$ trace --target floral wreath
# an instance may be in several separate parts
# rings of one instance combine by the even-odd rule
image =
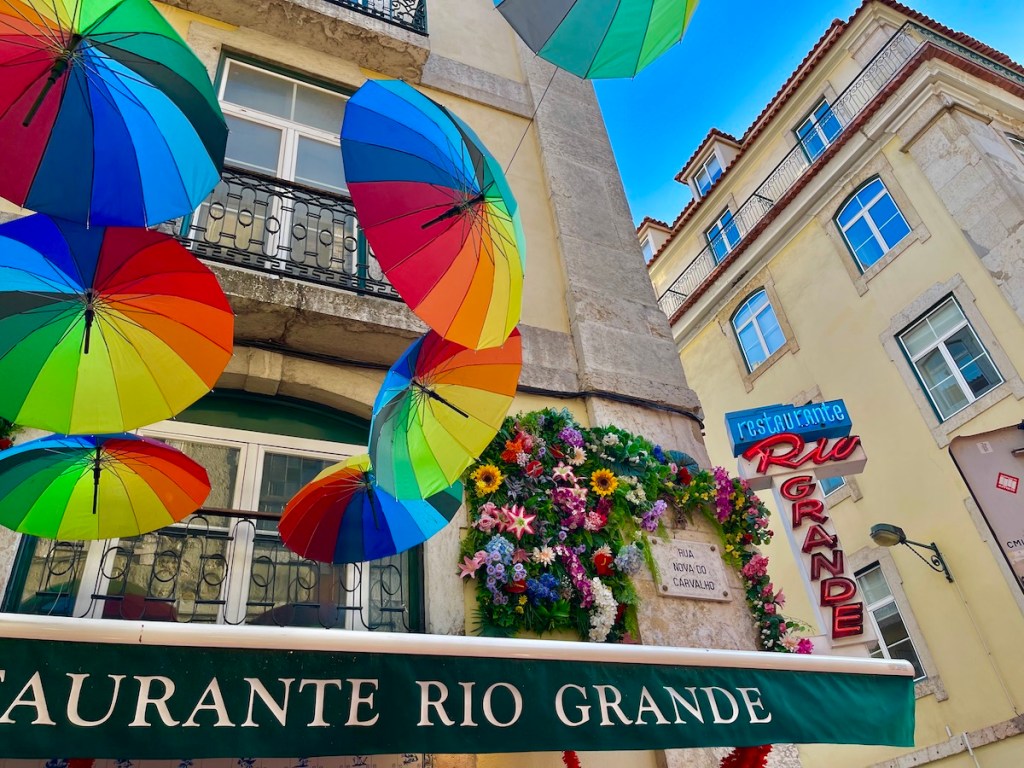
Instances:
[[[638,636],[636,611],[639,600],[631,579],[645,565],[657,576],[648,537],[656,532],[667,535],[663,522],[671,504],[681,516],[705,515],[716,527],[723,541],[723,561],[739,570],[762,650],[791,653],[811,653],[812,641],[798,635],[807,628],[780,613],[786,599],[768,577],[768,559],[756,549],[770,542],[769,511],[744,481],[733,477],[724,469],[700,470],[687,455],[666,450],[617,427],[582,428],[567,409],[547,409],[507,418],[496,438],[466,475],[469,528],[461,546],[459,574],[476,582],[478,634],[500,636],[568,630],[591,642],[629,642]],[[736,749],[722,763],[726,768],[763,765],[771,746]],[[580,765],[574,752],[562,755],[570,768]]]

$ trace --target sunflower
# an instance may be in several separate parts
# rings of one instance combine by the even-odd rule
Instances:
[[[476,489],[479,494],[486,495],[495,492],[500,486],[504,478],[501,472],[496,466],[488,464],[481,466],[472,473],[471,477],[476,483]]]
[[[616,489],[619,483],[614,473],[607,469],[600,469],[592,473],[591,478],[591,487],[598,495],[603,497],[611,495]]]

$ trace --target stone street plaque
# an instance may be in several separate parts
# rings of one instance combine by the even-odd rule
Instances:
[[[652,552],[659,570],[659,594],[665,596],[718,601],[731,601],[726,579],[725,568],[719,555],[719,546],[701,542],[686,541],[679,539],[651,539]]]

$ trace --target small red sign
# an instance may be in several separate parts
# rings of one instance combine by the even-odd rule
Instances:
[[[996,487],[1001,490],[1016,494],[1018,490],[1020,479],[1016,477],[1000,472],[997,478]]]

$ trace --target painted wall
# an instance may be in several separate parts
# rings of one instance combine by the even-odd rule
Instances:
[[[707,412],[707,443],[713,462],[733,467],[722,419],[725,412],[790,400],[817,385],[825,399],[845,398],[870,458],[865,472],[856,478],[862,498],[841,500],[832,515],[847,555],[873,546],[867,531],[876,521],[899,524],[913,540],[938,543],[957,581],[950,585],[903,547],[891,551],[911,607],[949,699],[940,702],[934,693],[918,699],[917,746],[947,743],[947,725],[954,735],[1013,719],[1024,710],[1024,667],[1020,665],[1024,618],[1019,602],[963,501],[969,496],[945,449],[937,444],[909,389],[879,339],[897,315],[931,287],[959,275],[975,297],[977,306],[1014,368],[1000,372],[1007,378],[1024,369],[1024,326],[912,158],[900,150],[902,142],[896,138],[882,149],[898,184],[931,236],[910,246],[870,281],[865,295],[859,296],[843,260],[851,258],[818,218],[802,228],[748,284],[760,284],[768,273],[800,349],[783,355],[754,381],[751,393],[744,387],[729,315],[720,311],[682,350],[682,362]],[[775,524],[776,540],[769,550],[775,582],[785,587],[792,616],[806,621],[812,615],[780,522]],[[865,747],[813,748],[801,750],[807,766],[837,768],[869,765],[895,756],[894,750]],[[1022,411],[1018,396],[1010,393],[954,433],[973,434],[1019,422]],[[978,750],[981,765],[1008,768],[1021,765],[1024,737]],[[943,766],[969,765],[969,757],[936,763]]]

